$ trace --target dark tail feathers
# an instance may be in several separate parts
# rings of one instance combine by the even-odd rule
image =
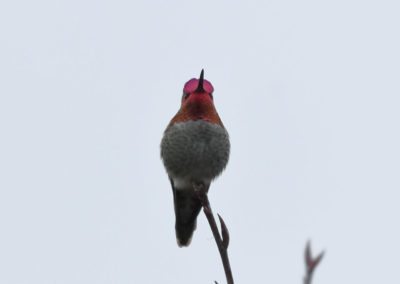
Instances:
[[[175,206],[176,222],[175,226],[176,232],[177,242],[180,247],[190,245],[191,240],[193,233],[196,228],[196,220],[199,213],[201,209],[201,204],[196,195],[194,191],[190,190],[176,190],[174,195],[175,197]]]
[[[196,228],[196,219],[195,221],[188,224],[182,224],[177,221],[175,226],[177,242],[179,247],[188,246],[190,245],[191,241],[194,231]]]

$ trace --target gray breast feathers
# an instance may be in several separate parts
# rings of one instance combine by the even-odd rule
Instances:
[[[213,179],[219,175],[226,166],[229,158],[230,147],[229,136],[225,128],[219,125],[199,120],[197,121],[192,121],[177,123],[169,127],[165,132],[161,144],[161,155],[166,169],[170,177],[183,178],[189,177],[195,179]]]

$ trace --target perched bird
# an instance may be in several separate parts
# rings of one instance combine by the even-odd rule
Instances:
[[[204,70],[202,70],[199,79],[192,78],[184,86],[180,109],[170,122],[165,131],[161,143],[161,156],[172,186],[176,219],[175,227],[177,242],[180,247],[189,245],[196,226],[196,220],[201,208],[201,204],[194,191],[193,184],[203,184],[207,192],[209,188],[211,181],[221,174],[228,162],[230,150],[229,136],[214,106],[213,95],[214,88],[210,82],[204,79]]]

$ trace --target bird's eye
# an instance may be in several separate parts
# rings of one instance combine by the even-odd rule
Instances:
[[[189,97],[190,93],[185,93],[184,91],[183,95],[182,99],[183,97],[183,100],[185,100]]]

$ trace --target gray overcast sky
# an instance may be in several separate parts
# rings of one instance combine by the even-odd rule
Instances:
[[[1,1],[0,13],[0,283],[174,283],[208,283],[225,281],[218,253],[204,216],[200,215],[198,227],[191,246],[180,250],[175,242],[172,192],[159,156],[159,145],[164,129],[179,107],[183,84],[205,68],[205,77],[214,84],[216,106],[231,136],[232,152],[227,170],[211,187],[210,197],[214,211],[221,213],[231,232],[230,255],[236,283],[300,283],[303,272],[303,251],[306,240],[312,238],[315,253],[326,248],[327,254],[315,277],[315,284],[352,283],[400,283],[399,174],[400,68],[399,7],[398,1],[221,1],[41,1]]]

